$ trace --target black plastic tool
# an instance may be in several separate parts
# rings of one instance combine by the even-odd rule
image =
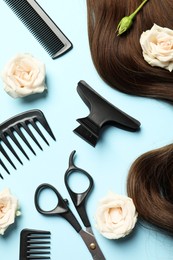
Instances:
[[[129,131],[135,131],[139,130],[140,126],[140,122],[133,118],[128,115],[110,103],[96,92],[84,81],[80,81],[78,84],[77,89],[78,92],[81,97],[90,110],[90,113],[88,117],[77,119],[77,121],[81,124],[73,131],[78,135],[86,141],[91,145],[95,147],[96,144],[99,138],[100,132],[103,127],[107,125],[111,125]]]
[[[31,259],[29,260],[40,259],[50,259],[50,239],[51,234],[49,231],[30,229],[24,229],[21,231],[20,238],[20,243],[19,260],[26,260]]]
[[[42,45],[49,54],[54,59],[60,56],[65,53],[71,49],[73,45],[72,44],[69,40],[52,20],[38,3],[34,0],[4,0],[8,5],[14,12],[35,37]]]
[[[92,230],[91,224],[88,217],[86,209],[86,203],[91,192],[93,187],[94,183],[92,176],[84,170],[78,167],[74,163],[75,149],[70,155],[68,168],[65,173],[64,178],[65,184],[70,196],[83,224],[84,224],[85,228],[83,230],[82,226],[69,206],[68,200],[63,198],[59,192],[55,187],[48,183],[44,183],[38,186],[35,192],[34,200],[37,211],[42,214],[49,217],[54,216],[60,216],[70,223],[76,232],[80,235],[82,239],[89,251],[91,255],[93,260],[105,260],[105,258],[100,247],[99,246]],[[57,198],[57,202],[56,206],[51,209],[47,210],[42,207],[41,202],[42,191],[51,190]],[[79,185],[79,180],[77,180],[79,173],[86,177],[87,181],[87,185],[86,189],[84,188],[83,192],[74,190],[70,183],[70,176],[75,176],[76,181]],[[48,204],[49,198],[44,201]],[[77,259],[75,258],[69,258],[72,259]],[[80,245],[79,248],[80,251]]]
[[[56,140],[50,127],[42,111],[36,109],[34,110],[30,110],[14,116],[1,124],[0,125],[0,151],[1,153],[13,167],[15,169],[17,168],[16,167],[8,154],[7,150],[9,150],[20,163],[23,164],[15,149],[11,143],[9,139],[11,139],[13,142],[19,149],[24,155],[28,160],[29,158],[21,144],[20,140],[16,137],[15,132],[19,136],[28,147],[35,156],[36,154],[23,132],[21,128],[26,131],[26,132],[33,140],[42,151],[42,148],[36,137],[34,135],[32,131],[32,128],[36,130],[36,131],[46,143],[48,146],[49,144],[47,140],[38,126],[37,122],[41,124],[43,127],[54,140]],[[9,172],[7,168],[3,162],[1,158],[0,160],[0,164],[7,173],[9,174]],[[4,149],[2,142],[3,142],[8,149]],[[0,177],[3,178],[2,174],[0,174]],[[28,126],[30,125],[31,127]]]

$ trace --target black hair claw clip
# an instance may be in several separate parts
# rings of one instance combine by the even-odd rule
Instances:
[[[78,84],[77,89],[78,92],[81,97],[90,110],[90,114],[87,117],[78,119],[76,120],[81,124],[73,131],[78,135],[86,141],[91,145],[95,147],[96,144],[99,138],[101,128],[104,126],[109,125],[115,126],[122,129],[129,131],[135,131],[139,130],[140,126],[140,122],[133,118],[128,115],[110,103],[102,97],[96,92],[84,81],[80,81]]]

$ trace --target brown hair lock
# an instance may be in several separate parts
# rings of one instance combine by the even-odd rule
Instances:
[[[142,10],[138,13],[132,26],[128,31],[121,36],[116,36],[116,29],[119,22],[123,17],[129,15],[141,4],[141,0],[87,0],[88,16],[88,31],[91,54],[95,66],[102,79],[108,84],[114,88],[129,94],[156,98],[173,101],[173,74],[170,72],[160,68],[152,67],[144,60],[141,47],[139,41],[142,32],[152,28],[154,23],[160,26],[173,29],[173,0],[156,0],[148,1]]]
[[[95,66],[102,79],[108,84],[114,88],[128,94],[156,98],[169,101],[173,101],[173,73],[160,68],[152,67],[144,60],[141,47],[139,41],[142,32],[152,28],[154,23],[162,27],[173,29],[173,0],[156,0],[148,1],[142,10],[138,13],[132,26],[127,32],[120,36],[116,36],[116,29],[119,22],[123,17],[129,15],[141,4],[141,0],[87,0],[88,16],[88,31],[91,54]],[[158,227],[173,235],[173,144],[171,144],[146,153],[140,156],[132,165],[129,172],[127,182],[127,190],[128,194],[133,200],[140,217]]]
[[[138,213],[141,218],[162,229],[172,234],[173,234],[173,144],[171,144],[161,148],[145,153],[135,160],[130,169],[127,181],[127,191],[128,195],[132,198],[137,209]]]

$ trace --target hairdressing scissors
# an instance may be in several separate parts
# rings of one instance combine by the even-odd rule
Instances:
[[[50,216],[55,215],[53,216],[59,215],[67,220],[79,234],[83,240],[88,249],[92,256],[96,260],[106,260],[94,236],[89,219],[86,212],[85,203],[87,198],[91,191],[93,187],[93,180],[91,176],[84,170],[80,168],[76,167],[73,161],[75,151],[73,151],[70,156],[69,161],[69,166],[65,173],[64,179],[66,187],[76,209],[83,223],[86,228],[86,231],[83,230],[80,224],[71,210],[68,205],[68,201],[62,197],[56,188],[50,184],[44,183],[38,186],[35,193],[35,205],[38,212],[44,215]],[[88,188],[82,193],[77,193],[73,191],[70,187],[69,182],[69,176],[75,172],[79,172],[83,174],[88,178],[89,182]],[[46,211],[40,207],[39,199],[40,193],[45,189],[51,189],[55,194],[58,200],[56,207],[54,209]]]

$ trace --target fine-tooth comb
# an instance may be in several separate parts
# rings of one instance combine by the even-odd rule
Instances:
[[[68,39],[51,19],[38,3],[34,0],[4,0],[7,4],[14,12],[18,17],[25,25],[35,37],[42,45],[52,58],[54,59],[65,53],[72,48],[72,44]]]
[[[28,160],[29,158],[22,146],[16,137],[14,133],[15,131],[35,156],[36,154],[32,147],[23,133],[21,128],[23,128],[26,132],[37,145],[41,150],[43,150],[40,144],[37,139],[32,132],[30,127],[28,126],[31,125],[39,135],[45,142],[48,146],[49,144],[47,140],[38,126],[37,122],[39,122],[48,133],[54,140],[56,140],[50,127],[42,111],[41,111],[37,109],[33,110],[30,110],[17,115],[0,124],[0,151],[2,154],[13,167],[15,169],[17,168],[16,167],[13,162],[10,158],[6,151],[3,147],[1,143],[3,142],[6,146],[20,163],[23,164],[21,160],[17,154],[15,150],[9,141],[9,137],[24,155]],[[7,173],[10,174],[9,170],[7,168],[1,158],[0,160],[0,164]],[[3,177],[1,173],[0,176],[3,180]]]
[[[90,110],[90,113],[88,117],[77,119],[77,121],[81,124],[73,131],[91,145],[95,146],[99,138],[100,132],[102,127],[109,125],[115,126],[128,131],[135,131],[139,130],[140,126],[140,122],[133,118],[114,106],[101,96],[95,91],[84,81],[80,81],[78,84],[77,89],[78,92],[81,97]]]
[[[26,260],[31,259],[29,260],[40,259],[50,259],[50,239],[51,234],[49,231],[30,229],[23,229],[20,234],[20,245],[19,260]]]

